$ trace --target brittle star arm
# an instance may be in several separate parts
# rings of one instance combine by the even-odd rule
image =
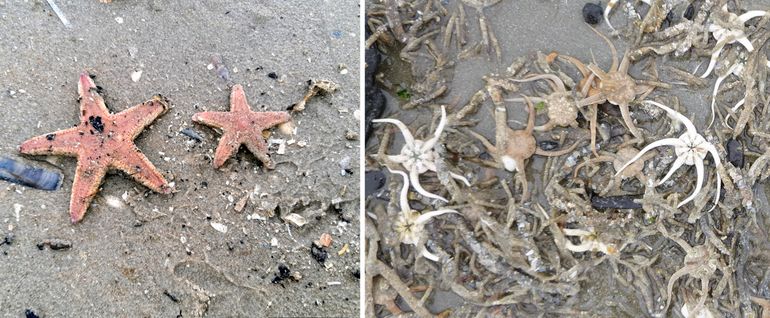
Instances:
[[[398,120],[394,119],[374,119],[376,120],[372,120],[372,122],[377,123],[389,123],[395,125],[401,132],[404,137],[405,141],[406,144],[410,144],[410,145],[414,144],[414,137],[404,123]]]
[[[677,207],[678,208],[693,200],[696,196],[701,190],[704,177],[704,167],[703,162],[700,158],[696,158],[694,163],[696,167],[697,175],[697,179],[696,183],[695,188],[692,194],[683,201],[678,204]]]
[[[405,215],[410,212],[411,209],[408,202],[408,197],[409,179],[405,172],[395,170],[387,169],[392,173],[398,174],[402,176],[404,180],[403,181],[403,186],[400,192],[399,202],[402,211]]]
[[[640,158],[647,152],[657,147],[662,146],[672,146],[676,147],[685,146],[684,142],[676,138],[665,138],[667,139],[662,139],[651,143],[645,147],[635,156],[625,164],[616,172],[615,176],[619,175],[625,168]]]
[[[448,203],[448,200],[440,196],[431,193],[424,189],[421,185],[419,179],[419,175],[416,164],[410,170],[410,175],[411,183],[415,190],[422,195],[426,197],[431,198],[437,199]]]
[[[687,117],[680,113],[672,109],[667,106],[654,101],[648,101],[643,102],[651,104],[663,109],[673,118],[684,124],[688,132],[693,134],[697,134],[697,131],[693,123]]]
[[[420,150],[422,153],[432,150],[435,145],[438,141],[442,133],[447,121],[446,117],[446,113],[445,106],[441,105],[441,119],[438,125],[433,137],[425,141],[422,146]]]

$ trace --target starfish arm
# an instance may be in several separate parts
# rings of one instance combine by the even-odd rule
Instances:
[[[428,222],[431,218],[448,213],[458,213],[457,211],[449,209],[441,209],[443,210],[439,210],[427,212],[420,215],[415,221],[415,223],[419,224],[423,224]]]
[[[762,10],[752,10],[750,11],[745,12],[747,13],[741,14],[738,18],[738,20],[743,24],[750,20],[754,18],[763,16],[767,14],[767,12]]]
[[[643,102],[645,102],[656,106],[664,110],[673,118],[684,124],[688,132],[697,134],[697,130],[691,121],[687,117],[680,113],[672,109],[665,105],[652,101],[647,100]]]
[[[73,224],[79,222],[84,216],[93,198],[97,194],[98,189],[107,170],[107,166],[97,161],[85,160],[79,160],[77,166],[73,182],[70,204],[70,211],[71,221]]]
[[[704,177],[704,170],[703,161],[697,158],[696,157],[695,163],[697,175],[697,182],[694,190],[692,194],[678,205],[677,208],[678,208],[684,205],[695,198],[697,194],[701,191]]]
[[[266,142],[262,138],[261,134],[252,138],[244,139],[243,143],[249,151],[269,169],[273,169],[276,165],[267,153],[268,148]],[[237,146],[233,151],[237,152],[238,148]],[[216,150],[219,151],[219,146]]]
[[[670,168],[668,172],[664,177],[664,178],[659,181],[656,186],[658,186],[662,184],[670,178],[673,174],[676,171],[683,165],[686,160],[686,156],[683,156],[685,155],[677,157],[677,158],[674,162]]]
[[[399,199],[402,212],[406,215],[410,212],[411,208],[408,202],[408,197],[409,179],[406,173],[401,171],[388,169],[392,173],[398,174],[402,176],[404,180],[403,186],[401,190]]]
[[[398,127],[404,137],[406,144],[413,145],[414,143],[414,137],[404,123],[398,120],[392,119],[374,119],[376,120],[372,120],[372,122],[377,123],[389,123],[394,125]]]
[[[442,133],[447,121],[446,117],[446,113],[445,106],[441,105],[441,119],[438,125],[433,137],[426,141],[424,143],[421,148],[422,153],[432,149],[438,141]]]
[[[237,84],[232,87],[230,98],[230,108],[231,112],[252,112],[248,104],[243,88],[240,84]]]
[[[228,112],[215,112],[211,111],[209,112],[200,112],[193,115],[192,121],[208,126],[219,128],[227,127],[232,120],[232,113]]]
[[[127,135],[131,136],[132,140],[136,137],[159,116],[165,113],[168,109],[168,101],[159,95],[156,95],[150,100],[123,111],[110,117],[114,123],[114,126],[120,129],[129,129]]]
[[[410,176],[411,184],[417,192],[426,197],[431,198],[437,199],[446,202],[448,202],[448,200],[442,197],[435,194],[433,194],[425,190],[420,184],[418,171],[414,168],[410,170]]]
[[[667,139],[662,139],[651,143],[645,147],[635,156],[625,164],[616,172],[615,176],[619,175],[625,168],[640,158],[648,151],[659,146],[679,146],[683,145],[683,142],[676,138],[665,138]]]
[[[275,112],[256,112],[250,113],[251,124],[261,130],[257,132],[261,134],[262,129],[268,129],[275,126],[289,121],[291,118],[288,112],[282,111]]]
[[[82,71],[80,75],[78,85],[78,90],[81,114],[84,118],[87,115],[102,116],[106,117],[110,113],[106,106],[102,97],[97,93],[97,87],[94,82],[86,71]]]
[[[82,128],[78,127],[74,127],[68,129],[55,132],[50,134],[38,136],[25,141],[18,147],[18,151],[23,154],[34,155],[54,155],[77,156],[81,145],[81,138]]]
[[[116,155],[117,159],[112,162],[111,166],[129,175],[135,180],[150,189],[158,193],[169,194],[173,190],[164,177],[158,170],[140,150],[135,146],[128,148],[121,148]]]
[[[569,240],[565,240],[565,247],[569,250],[573,252],[585,252],[593,250],[594,245],[590,243],[592,242],[581,242],[581,244],[577,245],[575,245],[571,242]]]
[[[213,164],[215,168],[219,168],[231,157],[237,152],[241,145],[241,141],[236,137],[234,133],[225,132],[222,136],[217,147],[215,152]]]
[[[462,181],[466,186],[470,187],[471,185],[469,181],[463,176],[459,174],[454,173],[450,171],[449,173],[452,178]]]
[[[716,194],[714,200],[714,204],[710,210],[709,209],[709,213],[715,209],[720,198],[721,192],[721,178],[720,174],[718,170],[716,170]]]
[[[738,42],[745,47],[748,52],[753,52],[754,48],[750,40],[744,35],[735,39]]]

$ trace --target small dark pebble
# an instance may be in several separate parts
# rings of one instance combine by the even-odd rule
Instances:
[[[164,290],[163,293],[165,295],[171,300],[176,303],[180,300],[174,295],[172,294],[167,290]]]
[[[662,24],[663,24],[667,26],[673,25],[676,21],[677,23],[673,10],[670,10],[667,14]]]
[[[31,309],[26,309],[24,313],[25,314],[25,318],[39,318],[39,316]]]
[[[269,72],[267,76],[272,79],[277,79],[278,77],[276,73],[274,72]]]
[[[744,168],[744,152],[742,144],[738,141],[734,139],[729,139],[726,145],[727,158],[730,163],[734,166],[738,168]]]
[[[290,277],[291,272],[289,268],[283,264],[280,264],[278,268],[279,272],[272,280],[272,284],[277,284]]]
[[[684,12],[683,17],[689,20],[692,20],[695,12],[694,6],[691,2]]]
[[[323,265],[328,257],[328,253],[323,247],[319,246],[312,242],[311,247],[311,251],[310,251],[312,256],[319,264]]]
[[[89,121],[91,125],[94,129],[100,133],[102,133],[104,129],[104,125],[100,116],[89,116]]]
[[[72,246],[71,242],[61,239],[47,239],[37,244],[37,249],[42,250],[47,246],[52,250],[63,250],[71,248]]]
[[[592,207],[596,209],[641,209],[642,205],[634,202],[635,198],[628,196],[612,196],[608,197],[592,196],[591,201]]]
[[[558,143],[554,141],[546,140],[547,141],[542,141],[538,143],[539,148],[544,150],[546,151],[550,151],[555,149],[558,147]]]
[[[46,138],[48,141],[52,141],[54,140],[56,135],[54,134],[48,134],[47,136],[46,134]]]
[[[196,131],[193,129],[188,127],[180,131],[182,134],[198,142],[202,142],[203,141],[203,137]]]
[[[598,4],[592,3],[586,3],[582,10],[583,17],[585,22],[589,24],[594,25],[598,24],[601,20],[603,16],[603,11],[602,7]]]
[[[368,171],[365,174],[365,196],[368,197],[372,195],[381,189],[382,189],[385,184],[387,179],[385,175],[382,171],[378,170]]]
[[[8,233],[4,238],[3,242],[0,242],[0,245],[6,244],[11,246],[15,238],[15,235],[12,233]]]
[[[355,269],[351,274],[353,274],[351,275],[357,279],[360,279],[360,271],[359,269]]]

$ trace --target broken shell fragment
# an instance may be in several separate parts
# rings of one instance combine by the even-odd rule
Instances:
[[[53,170],[42,168],[36,168],[20,161],[5,157],[0,157],[0,180],[3,180],[33,188],[38,189],[51,191],[56,190],[60,187],[62,180],[62,174]],[[51,138],[55,138],[53,135]]]
[[[298,227],[301,227],[308,223],[306,219],[302,216],[298,214],[294,213],[292,213],[282,218],[286,221]]]

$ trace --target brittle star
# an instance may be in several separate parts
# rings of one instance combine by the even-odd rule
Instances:
[[[442,104],[441,111],[441,119],[435,132],[433,137],[424,141],[415,139],[405,124],[399,120],[393,119],[377,119],[371,121],[377,123],[389,123],[398,127],[405,139],[405,143],[399,155],[388,155],[387,157],[390,161],[401,164],[409,173],[412,185],[418,193],[426,197],[432,198],[448,202],[445,198],[429,192],[422,187],[419,180],[419,175],[429,170],[437,173],[437,168],[436,161],[439,157],[434,148],[439,139],[447,121],[445,108]],[[452,178],[458,179],[470,187],[469,181],[464,177],[450,171],[449,174]]]
[[[697,182],[693,193],[683,201],[678,204],[677,208],[682,206],[695,198],[695,197],[701,190],[704,177],[704,167],[703,160],[709,152],[714,159],[714,163],[717,168],[720,166],[720,159],[716,148],[697,132],[692,122],[685,116],[662,104],[652,101],[643,101],[646,103],[654,105],[668,112],[670,116],[684,124],[687,131],[678,138],[667,138],[655,141],[645,147],[633,158],[617,171],[616,175],[621,173],[625,168],[640,158],[647,152],[654,148],[661,146],[674,146],[677,158],[664,178],[655,185],[657,186],[668,180],[673,174],[677,170],[684,164],[691,165],[695,165],[697,173]],[[709,211],[714,209],[719,199],[721,187],[721,178],[717,169],[716,176],[717,181],[716,188],[715,204]]]

